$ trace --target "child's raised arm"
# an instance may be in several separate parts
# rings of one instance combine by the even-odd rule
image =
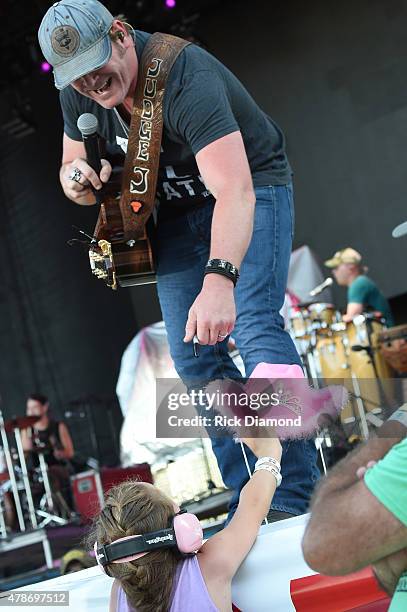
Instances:
[[[252,477],[241,491],[238,507],[230,523],[224,529],[213,536],[202,546],[198,559],[202,573],[207,584],[214,581],[231,581],[234,575],[254,544],[261,524],[268,513],[277,483],[273,473],[266,470],[259,470],[254,473]],[[272,457],[280,463],[282,448],[278,438],[244,438],[243,440],[258,458],[265,456]]]

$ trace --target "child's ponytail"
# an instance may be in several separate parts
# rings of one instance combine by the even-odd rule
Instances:
[[[131,562],[124,565],[132,566],[130,570],[125,577],[120,580],[129,602],[139,612],[168,612],[170,606],[170,602],[176,569],[178,561],[175,551],[167,549],[156,551],[147,555],[139,561]],[[148,561],[147,558],[151,555],[152,558]]]

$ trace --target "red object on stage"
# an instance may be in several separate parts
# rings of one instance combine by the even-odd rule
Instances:
[[[100,511],[104,503],[104,496],[112,486],[124,481],[131,479],[136,479],[145,482],[153,483],[153,480],[149,464],[144,463],[126,468],[102,468],[100,472],[91,470],[77,474],[71,478],[73,494],[77,511],[85,522],[91,521]]]
[[[8,471],[3,471],[5,472],[0,472],[0,484],[9,480],[9,475]]]
[[[145,482],[153,483],[153,480],[149,463],[143,463],[125,468],[117,467],[119,468],[102,468],[100,473],[103,490],[105,493],[113,486],[126,480],[133,479],[139,480]]]
[[[90,471],[83,472],[71,477],[71,481],[76,510],[81,516],[84,522],[89,522],[99,513],[104,501],[103,492],[99,473],[93,470],[88,470]]]
[[[364,611],[379,612],[387,611],[390,601],[386,593],[379,588],[373,574],[372,569],[368,567],[360,571],[343,576],[330,577],[318,574],[291,580],[290,585],[291,598],[296,610],[300,612],[360,612]]]

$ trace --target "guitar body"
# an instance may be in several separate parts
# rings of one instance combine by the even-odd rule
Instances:
[[[112,246],[113,258],[117,285],[122,287],[139,285],[157,282],[150,241],[146,233],[145,237],[138,239],[133,247],[129,247],[124,243],[117,243]]]
[[[119,204],[120,194],[116,181],[112,181],[103,190],[102,202],[94,233],[95,241],[89,245],[89,255],[92,272],[97,278],[104,281],[106,285],[115,290],[119,287],[134,286],[156,282],[155,268],[150,240],[145,226],[140,228],[139,236],[136,235],[134,239],[125,241],[124,237],[122,217]]]

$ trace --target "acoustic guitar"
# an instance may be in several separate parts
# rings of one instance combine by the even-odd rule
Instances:
[[[139,238],[125,241],[122,216],[119,204],[121,183],[121,173],[115,172],[113,178],[104,187],[100,196],[101,204],[92,242],[89,245],[89,259],[92,273],[114,291],[119,287],[135,286],[157,282],[151,244],[146,226],[141,228]]]

